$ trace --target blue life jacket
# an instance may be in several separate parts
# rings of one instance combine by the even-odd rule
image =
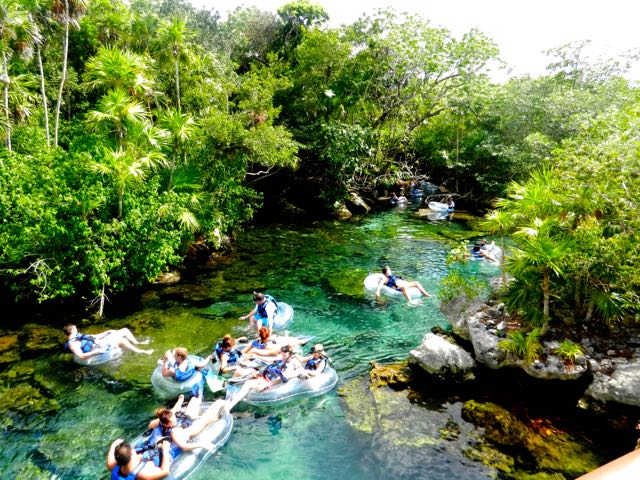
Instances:
[[[179,382],[183,382],[188,380],[195,375],[196,371],[197,371],[195,367],[188,358],[187,360],[186,358],[187,366],[183,372],[176,363],[175,368],[175,379]]]
[[[228,351],[224,351],[221,346],[221,342],[218,342],[215,347],[215,353],[218,360],[221,360],[223,355],[227,355],[227,365],[236,365],[242,354],[242,353],[235,348]]]
[[[252,342],[252,347],[259,349],[265,349],[268,343],[271,343],[271,340],[268,341],[264,343],[263,343],[259,341],[261,340],[257,339]]]
[[[135,480],[138,474],[144,467],[148,460],[141,460],[139,464],[126,476],[122,475],[120,472],[121,467],[117,464],[111,473],[111,480]]]
[[[306,363],[304,368],[307,370],[317,370],[320,364],[325,360],[324,357],[313,358],[312,356]]]
[[[273,297],[269,295],[265,295],[265,297],[266,301],[263,303],[257,306],[257,309],[256,316],[260,318],[268,318],[267,309],[266,311],[267,304],[272,303],[274,304],[276,308],[276,313],[278,309],[278,305],[277,303]]]
[[[392,274],[390,274],[388,278],[387,285],[388,287],[398,289],[397,282],[398,279],[402,279],[402,277],[398,275]]]
[[[80,348],[83,353],[87,353],[93,349],[95,345],[95,337],[91,335],[78,333],[74,338],[69,340],[65,343],[64,348],[66,351],[70,351],[69,344],[77,340],[80,341]]]
[[[286,366],[286,362],[280,359],[267,366],[262,372],[263,376],[270,381],[274,381],[278,378],[284,383],[288,383],[288,379],[284,375],[282,371]]]

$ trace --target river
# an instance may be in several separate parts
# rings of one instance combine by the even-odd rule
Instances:
[[[245,324],[237,319],[252,308],[252,291],[262,290],[293,306],[296,318],[289,329],[292,334],[314,335],[331,357],[340,376],[339,388],[366,378],[372,361],[385,362],[405,359],[408,353],[433,326],[446,326],[446,320],[438,310],[437,299],[441,279],[447,274],[446,253],[470,233],[464,222],[433,222],[414,216],[414,208],[388,210],[350,221],[321,221],[300,225],[251,226],[237,237],[233,253],[179,284],[150,289],[141,296],[139,308],[125,316],[109,319],[93,331],[129,325],[139,338],[148,337],[157,354],[150,356],[127,354],[118,363],[96,368],[77,366],[67,354],[57,353],[13,363],[12,370],[25,369],[55,405],[33,414],[9,410],[0,424],[3,438],[0,459],[0,478],[107,478],[104,456],[111,441],[119,437],[131,438],[139,433],[161,402],[155,395],[148,378],[162,352],[175,346],[187,346],[192,353],[206,354],[224,333],[240,334]],[[230,441],[190,477],[196,479],[303,479],[348,478],[352,480],[385,478],[474,479],[495,478],[496,470],[468,458],[463,452],[482,435],[479,429],[461,419],[460,401],[410,402],[402,392],[388,393],[403,398],[389,414],[381,415],[371,428],[357,428],[337,391],[322,396],[274,408],[239,407]],[[362,282],[367,272],[379,271],[385,263],[408,278],[418,280],[435,296],[410,307],[401,298],[378,301],[363,289]],[[487,279],[499,273],[496,267],[483,262],[470,262],[462,268],[465,275]],[[442,441],[442,428],[454,423],[457,435]],[[24,395],[13,383],[15,395]]]

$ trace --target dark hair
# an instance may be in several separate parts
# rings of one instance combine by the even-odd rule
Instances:
[[[270,329],[269,329],[266,327],[261,327],[259,331],[259,337],[262,343],[264,343],[270,336]]]
[[[119,466],[125,466],[130,462],[131,458],[131,453],[132,449],[130,443],[123,441],[115,447],[114,454],[116,462]]]
[[[280,352],[285,353],[291,353],[292,350],[290,346],[289,345],[285,345],[280,348]]]
[[[169,425],[173,412],[171,410],[164,408],[156,412],[161,425],[165,426]]]
[[[254,292],[253,296],[254,302],[257,301],[261,301],[265,299],[265,295],[262,293],[258,292]]]
[[[389,266],[384,266],[382,270],[382,273],[385,274],[390,270]]]
[[[68,336],[72,333],[73,329],[76,326],[73,324],[69,323],[63,327],[63,332]]]
[[[233,347],[236,343],[235,339],[230,335],[226,334],[221,341],[220,346],[220,347],[224,349]]]

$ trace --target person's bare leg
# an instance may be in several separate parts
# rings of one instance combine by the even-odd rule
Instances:
[[[130,330],[127,328],[123,328],[119,330],[116,331],[119,335],[127,340],[132,344],[136,345],[141,344],[141,345],[148,344],[150,340],[141,341],[137,340]]]
[[[429,297],[431,296],[424,288],[421,284],[420,282],[415,281],[408,284],[412,287],[416,287],[424,296]]]
[[[227,406],[228,402],[224,400],[217,400],[212,405],[207,408],[207,410],[186,429],[185,429],[188,433],[189,438],[192,438],[200,433],[209,425],[220,418],[222,410],[228,407]]]
[[[144,350],[138,348],[126,339],[122,338],[118,343],[118,345],[122,348],[136,353],[140,353],[149,355],[153,353],[154,349]]]
[[[185,415],[192,419],[197,419],[200,415],[200,408],[202,403],[202,399],[200,397],[194,396],[189,401],[185,410]]]
[[[400,289],[407,300],[409,304],[411,304],[413,303],[408,291],[407,287],[401,287]]]

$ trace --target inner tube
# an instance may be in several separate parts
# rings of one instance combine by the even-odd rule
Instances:
[[[213,453],[219,450],[227,441],[231,433],[233,425],[233,416],[225,410],[219,419],[208,426],[199,434],[192,439],[192,441],[201,441],[210,442],[215,446],[212,452],[202,449],[181,452],[177,457],[173,459],[170,472],[168,479],[179,480],[188,479],[203,462]],[[151,433],[150,430],[135,438],[131,443],[134,449],[138,450],[143,448],[145,441]],[[213,402],[203,402],[200,411],[201,416]]]
[[[439,202],[432,201],[428,203],[428,208],[435,211],[442,212],[447,212],[449,208],[447,204]]]
[[[292,307],[288,304],[284,302],[277,301],[278,308],[274,320],[273,325],[273,329],[283,330],[289,326],[293,320],[294,315],[294,311]]]
[[[327,364],[321,374],[307,379],[294,378],[285,383],[279,383],[260,392],[252,390],[247,395],[242,401],[248,404],[256,406],[263,405],[268,405],[286,402],[302,398],[309,398],[322,395],[333,389],[336,385],[339,377],[334,369]]]
[[[124,353],[122,349],[118,346],[119,336],[114,332],[100,339],[100,341],[96,343],[102,346],[106,345],[106,349],[103,353],[86,358],[81,359],[74,355],[73,356],[75,362],[81,365],[88,366],[95,366],[119,359]]]
[[[384,274],[380,273],[371,273],[365,278],[364,283],[365,288],[369,291],[375,293],[377,290],[380,280],[385,278]],[[381,293],[388,296],[397,297],[404,297],[402,291],[384,285],[381,290]],[[418,298],[422,296],[422,295],[419,289],[415,287],[409,287],[408,291],[410,298]]]
[[[151,382],[158,394],[163,398],[171,398],[176,397],[180,394],[188,393],[192,391],[193,386],[201,383],[203,379],[203,375],[201,371],[196,371],[195,374],[185,381],[179,382],[174,378],[170,377],[164,377],[162,374],[162,365],[158,365],[154,370],[151,376]],[[209,368],[207,368],[207,374],[204,380],[210,388],[216,379],[215,373]],[[203,358],[195,355],[190,355],[186,358],[193,363],[199,363],[203,361]]]

